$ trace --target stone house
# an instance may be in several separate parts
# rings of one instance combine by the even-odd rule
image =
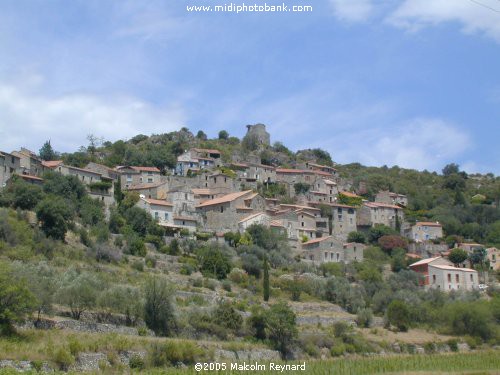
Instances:
[[[190,216],[173,215],[174,222],[174,226],[178,227],[182,229],[187,229],[188,231],[192,233],[197,231],[198,225],[198,219],[194,217]]]
[[[336,168],[330,166],[322,165],[312,162],[306,162],[303,164],[298,166],[301,168],[317,172],[321,172],[326,173],[331,176],[335,177],[339,174],[338,173]]]
[[[118,181],[119,180],[121,175],[118,171],[114,169],[101,164],[96,163],[92,162],[89,162],[85,167],[85,169],[101,174],[103,176],[110,178],[114,181]]]
[[[133,166],[120,166],[115,169],[120,173],[121,177],[121,185],[123,189],[130,188],[128,187],[144,184],[157,184],[164,181],[163,180],[159,169],[155,167]]]
[[[308,200],[312,202],[321,203],[335,203],[337,199],[338,190],[337,183],[329,179],[320,178],[316,178],[316,179],[311,187],[311,189],[306,195]]]
[[[22,179],[26,182],[35,185],[43,185],[43,178],[40,178],[40,177],[23,174],[19,175],[16,174],[15,176]]]
[[[366,245],[354,243],[348,243],[344,244],[338,239],[332,236],[328,236],[326,237],[318,238],[302,243],[302,257],[317,264],[332,262],[340,263],[338,262],[349,263],[355,261],[363,261],[363,252]]]
[[[249,183],[255,182],[266,183],[272,183],[276,182],[276,168],[271,166],[255,163],[239,163],[235,162],[230,164],[231,169],[235,171],[239,179],[244,182]]]
[[[479,286],[478,272],[472,269],[466,268],[458,268],[448,265],[429,264],[429,281],[428,288],[438,289],[447,292],[454,290],[465,290],[470,291],[475,289]]]
[[[241,219],[238,224],[239,230],[239,232],[243,233],[246,229],[252,225],[256,224],[266,226],[264,227],[269,227],[270,225],[270,216],[263,212],[257,212]]]
[[[146,183],[134,185],[124,188],[123,191],[135,192],[149,199],[158,199],[162,200],[167,198],[168,184],[165,182],[160,182],[156,183]]]
[[[0,151],[0,189],[3,189],[7,184],[7,183],[13,175],[20,172],[20,158],[14,155],[4,152]]]
[[[238,224],[240,220],[254,213],[265,211],[265,200],[257,194],[250,190],[246,191],[236,192],[224,195],[220,197],[206,201],[197,205],[195,210],[200,214],[203,224],[204,229],[218,232],[237,231],[239,228]]]
[[[464,250],[469,254],[471,254],[477,249],[481,249],[485,247],[484,245],[476,243],[456,243],[455,246],[455,248],[460,248]]]
[[[379,191],[376,196],[375,198],[375,202],[388,204],[395,205],[400,205],[406,207],[408,204],[408,199],[406,195],[396,193],[388,191]]]
[[[200,176],[200,180],[203,185],[202,187],[207,188],[220,194],[228,194],[235,191],[238,191],[238,187],[236,181],[231,177],[221,172],[218,171],[212,174],[204,173]]]
[[[39,177],[43,174],[44,168],[42,164],[42,159],[38,157],[35,153],[25,148],[21,148],[21,151],[13,151],[11,154],[20,158],[20,169],[19,174],[34,176]]]
[[[500,269],[500,250],[494,247],[491,247],[486,249],[487,254],[487,258],[489,262],[490,268],[490,270],[499,271]]]
[[[330,208],[331,222],[331,234],[345,241],[347,238],[349,233],[357,230],[357,207],[335,203],[324,203],[321,205],[325,205]],[[321,204],[317,203],[312,203],[310,204],[318,208]]]
[[[314,182],[316,177],[314,172],[310,170],[280,168],[276,168],[276,181],[286,184],[288,193],[290,197],[295,197],[295,191],[294,184],[299,183],[306,184],[311,186]]]
[[[378,224],[382,224],[396,229],[396,215],[399,219],[401,225],[404,221],[404,213],[402,208],[396,205],[374,202],[363,202],[362,206],[357,211],[357,225],[363,227],[372,227]]]
[[[453,264],[449,260],[440,256],[435,257],[423,259],[409,265],[409,269],[421,275],[420,285],[426,286],[429,285],[429,265],[446,265],[450,266]]]
[[[160,225],[167,227],[175,227],[174,222],[173,208],[173,204],[168,202],[165,200],[152,199],[141,197],[137,204],[137,206],[147,211],[158,223]]]
[[[220,159],[221,155],[220,151],[213,149],[208,149],[192,148],[179,156],[177,159],[177,164],[174,172],[176,175],[187,176],[189,171],[193,172],[197,172],[204,169],[211,169],[219,165],[220,165]]]
[[[443,236],[443,232],[442,225],[438,222],[418,222],[411,227],[407,234],[408,238],[417,242],[422,242],[429,241],[442,238]]]

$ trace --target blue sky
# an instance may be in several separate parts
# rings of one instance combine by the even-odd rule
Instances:
[[[213,137],[222,128],[237,136],[244,135],[246,124],[266,123],[273,141],[281,141],[292,149],[319,147],[327,149],[338,163],[359,162],[368,165],[396,165],[417,169],[440,170],[448,162],[457,162],[468,172],[500,172],[500,0],[440,0],[284,0],[287,5],[313,5],[311,13],[194,13],[185,11],[187,5],[223,5],[232,2],[221,0],[120,1],[102,0],[3,0],[0,7],[0,149],[8,151],[24,146],[37,150],[47,138],[58,151],[71,151],[86,143],[86,135],[93,134],[114,141],[135,135],[167,132],[186,126],[194,132],[201,129]],[[264,0],[232,0],[234,4],[248,3],[264,4]],[[279,4],[283,1],[268,0],[267,4]]]

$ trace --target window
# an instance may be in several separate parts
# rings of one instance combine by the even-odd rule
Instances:
[[[167,214],[169,213],[164,213],[164,219],[167,220],[168,220],[169,215]]]
[[[449,283],[451,283],[451,274],[448,274],[447,277]]]
[[[153,172],[152,171],[148,171],[148,176],[153,176]]]
[[[131,174],[127,174],[126,179],[127,177],[127,182],[131,182],[132,180],[132,175]]]
[[[157,212],[156,211],[154,217],[155,215],[155,219],[158,219],[159,217],[159,213]]]
[[[436,282],[436,275],[432,275],[432,281],[434,285]]]
[[[326,251],[324,254],[324,259],[327,260],[328,258],[328,254]]]
[[[304,222],[301,222],[301,227],[304,227]]]
[[[188,195],[186,192],[184,198],[186,200],[188,199]]]
[[[224,208],[222,205],[220,208],[220,212],[223,213],[224,212]]]
[[[143,181],[143,177],[139,177],[141,178],[139,179],[142,184]]]
[[[152,183],[153,182],[153,178],[148,178],[147,181],[148,183]]]
[[[336,260],[339,261],[340,254],[338,253],[336,253]]]
[[[470,276],[470,280],[472,283],[473,279],[473,275],[471,272]]]
[[[459,283],[459,274],[456,274],[456,283]]]

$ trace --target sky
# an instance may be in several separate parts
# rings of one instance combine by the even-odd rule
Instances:
[[[90,134],[112,141],[129,138],[138,134],[158,134],[187,127],[195,133],[201,129],[213,138],[223,129],[235,136],[243,137],[247,124],[265,123],[273,141],[280,141],[293,150],[320,147],[330,152],[334,161],[340,163],[358,162],[370,166],[393,165],[421,170],[440,171],[444,165],[454,161],[468,172],[500,174],[500,0],[142,0],[0,0],[0,150],[9,152],[24,146],[37,152],[48,139],[58,152],[71,152],[88,143],[86,137]],[[189,12],[186,7],[226,5],[311,5],[311,12]]]

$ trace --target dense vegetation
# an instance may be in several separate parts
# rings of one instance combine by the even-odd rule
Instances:
[[[359,330],[342,323],[305,330],[298,325],[295,304],[306,301],[337,304],[355,317],[359,329],[372,327],[376,319],[382,320],[385,328],[396,332],[419,329],[455,336],[446,342],[429,344],[429,353],[438,343],[454,350],[461,340],[473,348],[500,344],[500,292],[491,286],[487,293],[425,291],[419,288],[418,275],[408,270],[407,241],[391,228],[377,226],[364,233],[352,232],[348,241],[367,243],[363,261],[349,264],[328,263],[316,268],[293,257],[286,239],[266,227],[255,225],[243,233],[225,233],[225,244],[213,240],[213,233],[197,233],[194,237],[183,231],[179,238],[173,238],[137,205],[137,194],[119,194],[118,204],[106,214],[102,204],[90,198],[84,186],[74,177],[46,173],[41,188],[16,179],[0,195],[0,357],[14,353],[9,343],[16,341],[18,346],[39,344],[36,354],[64,369],[71,365],[78,353],[87,350],[105,350],[114,355],[122,349],[144,345],[147,349],[147,359],[137,358],[129,364],[137,369],[188,364],[212,358],[211,350],[203,350],[191,340],[228,341],[245,346],[269,347],[278,350],[284,359],[300,354],[312,357],[370,353],[391,350],[386,344],[370,341]],[[351,178],[359,194],[370,199],[381,188],[409,195],[409,206],[405,213],[410,220],[438,220],[444,224],[448,243],[469,239],[492,245],[500,244],[499,178],[492,175],[468,176],[455,165],[448,165],[441,174],[392,168],[370,168],[354,164],[337,166],[343,178]],[[251,140],[242,141],[222,132],[217,140],[208,140],[202,132],[194,136],[185,128],[178,132],[149,137],[137,136],[128,141],[100,142],[91,136],[89,145],[75,153],[61,155],[66,162],[80,167],[92,160],[107,164],[156,165],[165,173],[174,166],[175,156],[191,146],[219,148],[226,161],[237,152],[257,152],[264,162],[288,166],[312,158],[321,163],[332,165],[330,154],[318,149],[292,152],[280,143],[260,150]],[[15,329],[27,318],[36,324],[53,315],[69,317],[77,321],[117,322],[137,330],[139,341],[105,336],[95,345],[95,337],[82,337],[80,347],[64,335],[58,343],[43,343],[39,331]],[[471,261],[481,271],[487,270],[484,253],[473,253]],[[282,197],[286,192],[278,185],[262,188],[267,195]],[[50,159],[60,156],[46,144],[43,148],[44,157]],[[203,297],[203,293],[214,291],[218,298],[210,304]],[[451,256],[457,264],[464,260],[464,253],[457,250]],[[180,339],[158,340],[148,337],[153,333],[157,336]],[[295,186],[298,191],[306,191],[308,186]],[[188,297],[179,297],[178,291],[188,292]]]

